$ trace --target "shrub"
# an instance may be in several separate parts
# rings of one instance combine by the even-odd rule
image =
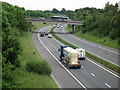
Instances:
[[[26,70],[28,70],[30,72],[34,72],[40,74],[50,75],[52,70],[51,69],[46,61],[45,60],[43,61],[31,61],[26,64]]]

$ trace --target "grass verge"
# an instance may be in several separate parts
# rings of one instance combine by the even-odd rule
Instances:
[[[96,61],[101,64],[114,71],[120,74],[120,67],[113,64],[105,60],[100,58],[97,56],[90,53],[86,51],[86,55],[88,58],[92,58],[91,59]],[[73,48],[76,49],[74,48],[78,48],[78,47],[68,42],[61,38],[57,35],[53,33],[51,34],[57,39],[63,43],[67,45],[69,45]],[[53,27],[51,30],[51,32],[54,32],[54,28],[55,28],[57,27]]]
[[[32,22],[32,30],[34,31],[39,28],[42,27],[48,26],[54,24],[52,23],[44,23],[40,22],[42,23],[36,22]]]
[[[58,87],[50,75],[38,74],[39,73],[30,72],[25,69],[27,63],[31,61],[36,62],[43,61],[42,57],[39,54],[34,45],[32,38],[32,33],[28,32],[24,33],[19,39],[20,39],[20,43],[22,48],[22,52],[20,56],[21,64],[21,68],[19,68],[19,76],[17,76],[17,80],[16,81],[20,83],[19,87],[17,88],[58,88]],[[42,28],[42,25],[41,26]],[[40,29],[40,26],[39,27]]]
[[[100,37],[102,38],[96,37],[94,36],[89,33],[82,34],[81,31],[79,31],[75,33],[76,36],[81,37],[90,41],[94,41],[93,42],[101,44],[107,46],[117,49],[120,49],[120,47],[118,47],[119,45],[118,44],[118,40],[112,40],[108,37]],[[72,28],[68,27],[66,28],[70,33],[72,30]]]

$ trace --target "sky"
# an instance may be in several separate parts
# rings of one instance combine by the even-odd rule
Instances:
[[[65,8],[67,10],[73,10],[86,7],[91,7],[100,8],[104,8],[106,3],[109,1],[109,3],[114,5],[116,5],[114,4],[119,2],[120,4],[120,0],[0,0],[0,1],[7,2],[13,5],[17,5],[18,6],[23,7],[27,10],[53,10],[51,9],[55,8],[59,10],[62,10],[60,9]]]

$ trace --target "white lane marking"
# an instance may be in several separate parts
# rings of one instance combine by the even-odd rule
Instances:
[[[86,51],[93,54],[93,55],[95,55],[99,57],[102,59],[106,60],[106,61],[110,62],[110,63],[115,64],[115,65],[120,66],[120,65],[117,65],[116,63],[114,63],[102,57],[95,54],[95,53],[93,53],[87,50]],[[80,46],[74,45],[78,47]],[[72,43],[68,41],[67,42]],[[64,30],[63,30],[65,32]],[[69,35],[69,34],[68,34]],[[60,37],[60,36],[59,37]],[[64,39],[65,40],[65,39]],[[73,43],[72,44],[73,44]]]
[[[60,86],[53,75],[51,75],[51,76],[59,88],[63,88],[61,87]]]
[[[58,61],[59,64],[72,76],[81,86],[87,90],[87,87],[86,89],[85,85],[82,84],[70,71],[66,68],[65,67],[62,63],[61,65],[61,62],[52,54],[42,42],[39,36],[39,34],[40,30],[38,33],[38,38],[40,42],[47,51],[54,57],[56,61]]]
[[[53,39],[62,45],[65,45],[54,38]]]
[[[119,76],[112,72],[106,69],[98,64],[87,58],[86,59],[99,67],[113,75],[119,78],[120,78]]]
[[[105,85],[109,87],[110,88],[112,87],[108,84],[106,82]]]
[[[118,54],[118,52],[112,51],[108,49],[104,48],[100,46],[98,46],[94,44],[87,42],[83,40],[81,40],[78,38],[68,34],[70,36],[80,41],[82,41],[88,44],[98,47],[111,52],[117,54]],[[64,30],[64,32],[65,32],[65,31]]]
[[[82,65],[81,68],[84,68]]]
[[[99,58],[106,60],[106,61],[110,62],[110,63],[115,64],[116,66],[120,66],[120,65],[118,65],[102,57],[97,55],[95,53],[93,53],[87,50],[85,50],[90,53],[99,57]],[[75,45],[75,46],[79,47],[78,45]],[[68,41],[67,42],[71,43],[71,42]],[[65,32],[65,31],[64,31]],[[69,34],[68,35],[69,35]],[[60,37],[60,36],[59,36]],[[64,40],[65,40],[65,39]],[[72,43],[73,44],[73,43]]]
[[[87,58],[86,57],[87,60],[98,66],[104,70],[117,77],[120,78],[119,76],[112,72],[106,69],[98,64]],[[77,47],[79,47],[78,45]],[[69,43],[70,43],[70,42],[69,41]],[[86,49],[86,51],[87,51],[87,50]],[[88,52],[89,52],[89,51],[88,50]],[[90,53],[91,53],[91,52],[90,51]],[[93,53],[92,52],[92,54],[93,54]]]
[[[92,76],[95,76],[95,74],[91,73]]]

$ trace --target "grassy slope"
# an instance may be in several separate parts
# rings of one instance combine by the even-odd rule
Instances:
[[[52,25],[54,23],[47,23],[45,24],[37,22],[33,22],[32,25],[33,25],[32,30],[35,30],[41,27],[48,26],[48,25]]]
[[[58,88],[58,87],[55,83],[51,76],[43,75],[41,75],[34,73],[27,72],[25,69],[25,66],[26,62],[30,61],[31,60],[36,60],[34,61],[39,60],[43,60],[36,49],[32,40],[32,33],[28,32],[26,33],[24,33],[24,35],[20,37],[20,41],[22,49],[22,53],[20,57],[20,60],[22,60],[22,64],[21,62],[22,67],[20,69],[20,76],[18,76],[17,81],[18,82],[23,83],[18,87],[23,88]],[[43,26],[38,23],[40,26],[41,27]]]
[[[74,34],[76,35],[83,38],[94,42],[97,43],[107,46],[117,49],[118,49],[118,41],[116,40],[110,40],[110,38],[108,37],[104,37],[102,38],[96,37],[87,33],[86,34],[82,34],[80,31]],[[71,28],[67,27],[67,30],[69,31],[73,30]]]

